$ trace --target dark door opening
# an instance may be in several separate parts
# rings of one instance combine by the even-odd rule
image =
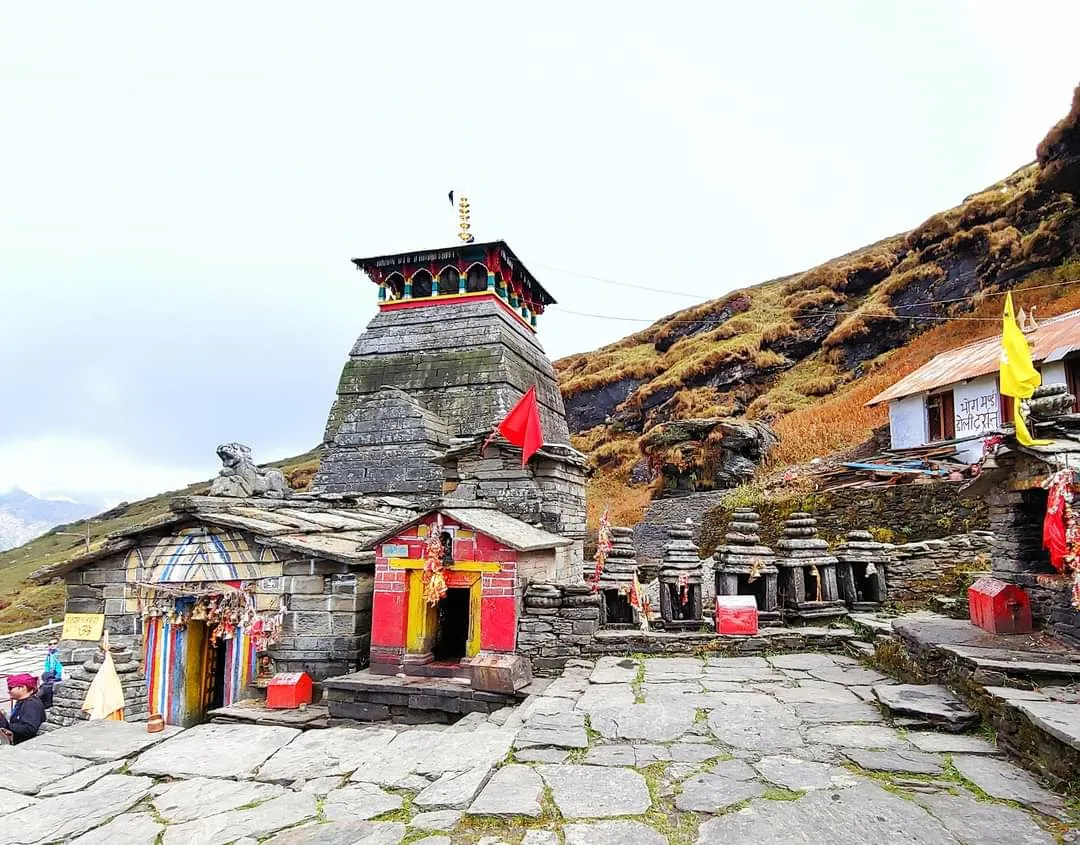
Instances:
[[[224,698],[227,643],[222,639],[218,639],[211,648],[211,657],[213,661],[212,689],[209,703],[211,709],[221,708],[225,705]]]
[[[749,575],[739,574],[737,577],[737,595],[744,595],[753,596],[759,609],[766,609],[766,597],[767,585],[765,577],[759,577],[750,582]]]
[[[602,591],[604,599],[604,623],[608,625],[632,625],[634,621],[634,609],[630,604],[627,596],[623,594],[617,589],[606,589]]]
[[[466,588],[449,588],[438,606],[436,636],[433,651],[434,660],[441,662],[456,662],[465,656],[469,632],[470,590]]]

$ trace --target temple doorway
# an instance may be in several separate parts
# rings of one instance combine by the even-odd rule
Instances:
[[[458,662],[466,655],[470,629],[470,588],[449,588],[439,604],[437,611],[436,636],[433,648],[433,656],[436,662]]]

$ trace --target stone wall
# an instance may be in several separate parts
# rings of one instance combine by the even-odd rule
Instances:
[[[283,600],[287,609],[281,641],[270,649],[277,671],[292,672],[306,671],[315,680],[368,667],[371,635],[371,615],[374,587],[374,568],[359,571],[347,564],[315,558],[305,560],[285,561],[283,565]]]
[[[326,492],[441,493],[441,478],[432,474],[428,455],[399,449],[392,464],[374,462],[372,449],[401,447],[410,441],[390,413],[372,433],[363,428],[366,402],[390,384],[443,423],[450,438],[489,431],[530,387],[535,385],[545,442],[566,444],[570,443],[563,402],[551,363],[536,338],[495,300],[439,303],[437,307],[422,307],[381,312],[373,318],[352,349],[341,374],[336,399],[328,417],[324,440],[328,448],[312,484],[312,492]],[[430,445],[431,435],[425,432],[418,442]]]
[[[841,540],[848,531],[857,529],[870,530],[878,541],[900,544],[918,540],[938,539],[965,533],[990,529],[987,505],[982,499],[965,497],[957,482],[937,482],[893,487],[850,488],[755,502],[731,499],[723,500],[703,515],[699,545],[703,555],[722,543],[731,511],[737,506],[754,506],[762,516],[762,541],[773,548],[781,535],[784,521],[795,511],[809,511],[818,522],[819,535],[832,543]]]
[[[316,680],[367,666],[370,643],[372,597],[374,586],[374,569],[357,570],[353,565],[316,558],[296,558],[282,562],[282,578],[262,578],[257,585],[259,608],[265,609],[262,596],[280,596],[287,610],[281,641],[269,649],[277,671],[288,672],[306,671]],[[111,644],[141,655],[142,621],[140,613],[128,610],[125,601],[125,555],[121,553],[92,563],[66,576],[67,586],[66,613],[103,613]],[[98,650],[95,643],[65,641],[61,643],[61,659],[65,664],[82,662],[93,657]]]
[[[54,636],[59,636],[63,626],[63,622],[57,622],[0,636],[0,652],[16,649],[23,646],[46,643]]]
[[[1031,599],[1033,621],[1038,626],[1044,626],[1056,635],[1080,644],[1080,613],[1071,606],[1071,587],[1069,579],[1060,575],[1050,564],[1048,554],[1042,547],[1042,532],[1047,493],[1039,488],[1009,490],[1001,485],[988,496],[991,524],[997,538],[993,559],[993,576],[1023,587]],[[1046,464],[1028,459],[1019,459],[1013,467],[1012,485],[1019,486],[1033,483],[1046,472]]]
[[[582,657],[600,626],[600,597],[584,585],[533,584],[526,590],[522,612],[518,623],[517,652],[529,659],[535,674],[543,676],[557,675],[571,658]]]
[[[634,540],[639,565],[645,567],[646,578],[658,569],[663,553],[663,546],[667,543],[667,527],[685,527],[689,519],[691,523],[693,541],[699,543],[706,514],[721,506],[729,491],[712,491],[654,500],[649,506],[641,522],[634,527]],[[711,518],[713,534],[722,521],[721,539],[726,528],[728,511],[724,510],[722,520],[718,514]]]
[[[994,547],[994,535],[986,530],[940,539],[926,540],[894,546],[888,549],[890,560],[886,568],[887,601],[891,603],[922,603],[939,594],[951,595],[964,591],[972,572],[989,571],[991,555]]]

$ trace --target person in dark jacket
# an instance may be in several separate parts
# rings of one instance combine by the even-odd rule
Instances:
[[[16,745],[37,735],[39,728],[45,720],[45,708],[41,701],[34,695],[37,685],[37,679],[29,674],[8,675],[7,684],[13,703],[10,715],[5,716],[0,712],[0,731],[9,742]]]

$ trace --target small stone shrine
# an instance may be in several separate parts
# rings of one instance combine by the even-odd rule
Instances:
[[[97,647],[93,656],[69,671],[63,681],[56,686],[52,705],[47,711],[47,720],[41,727],[42,732],[68,726],[89,717],[81,709],[89,687],[105,659],[105,651]],[[147,692],[141,665],[127,646],[111,646],[110,650],[124,696],[124,721],[146,721],[148,714]]]
[[[779,621],[777,593],[778,570],[774,564],[774,554],[769,548],[759,544],[760,516],[751,508],[736,508],[732,515],[724,545],[719,547],[714,555],[715,587],[716,595],[750,595],[755,597],[760,622]]]
[[[631,528],[614,526],[610,528],[612,545],[596,587],[603,597],[601,609],[601,624],[606,627],[636,626],[640,621],[638,614],[630,601],[630,595],[637,573],[636,551],[633,542],[633,533]]]
[[[783,531],[784,537],[779,541],[776,562],[780,574],[778,588],[780,601],[788,613],[798,620],[826,619],[844,615],[847,609],[840,596],[836,570],[838,561],[828,552],[828,543],[817,536],[816,520],[807,513],[795,512],[786,520]]]
[[[698,550],[692,539],[692,530],[688,527],[670,527],[667,532],[670,539],[663,549],[664,554],[659,573],[659,589],[661,618],[666,629],[697,628],[701,626],[703,605],[702,598],[702,563],[698,555]]]
[[[837,575],[840,594],[849,608],[856,611],[877,611],[886,599],[885,567],[889,559],[885,545],[874,540],[868,531],[854,530],[847,533],[845,540],[833,551],[838,562]]]

